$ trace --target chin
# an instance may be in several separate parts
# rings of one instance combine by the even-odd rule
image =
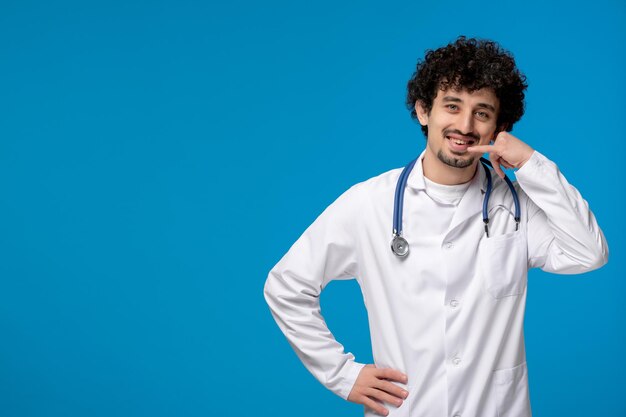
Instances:
[[[452,152],[448,153],[445,153],[440,150],[437,155],[438,159],[445,164],[451,167],[462,169],[468,168],[473,165],[477,157],[467,152],[460,154],[456,154]]]

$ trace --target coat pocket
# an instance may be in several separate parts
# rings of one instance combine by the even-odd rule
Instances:
[[[498,370],[494,371],[493,379],[494,389],[496,399],[497,417],[531,417],[531,411],[529,398],[528,383],[527,362],[523,363],[512,368]]]
[[[495,299],[522,294],[526,286],[527,274],[527,252],[525,236],[520,230],[502,235],[482,239],[479,251],[479,258],[481,266],[481,270],[487,290]]]

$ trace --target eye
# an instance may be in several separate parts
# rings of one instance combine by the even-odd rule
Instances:
[[[483,119],[487,119],[489,118],[489,114],[488,113],[483,111],[480,111],[475,114],[477,114],[479,118]]]
[[[449,105],[444,106],[450,110],[454,111],[458,110],[458,106],[454,104],[447,104]]]

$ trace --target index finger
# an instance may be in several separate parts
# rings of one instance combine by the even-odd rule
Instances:
[[[376,374],[377,377],[385,378],[390,380],[394,380],[399,382],[406,383],[408,379],[406,375],[399,371],[391,368],[378,368],[378,372]]]
[[[467,148],[467,152],[486,153],[493,152],[495,147],[494,145],[479,145],[475,146],[471,146]]]

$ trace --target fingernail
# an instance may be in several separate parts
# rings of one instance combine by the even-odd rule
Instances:
[[[406,399],[408,397],[409,393],[407,391],[403,391],[404,398]]]

